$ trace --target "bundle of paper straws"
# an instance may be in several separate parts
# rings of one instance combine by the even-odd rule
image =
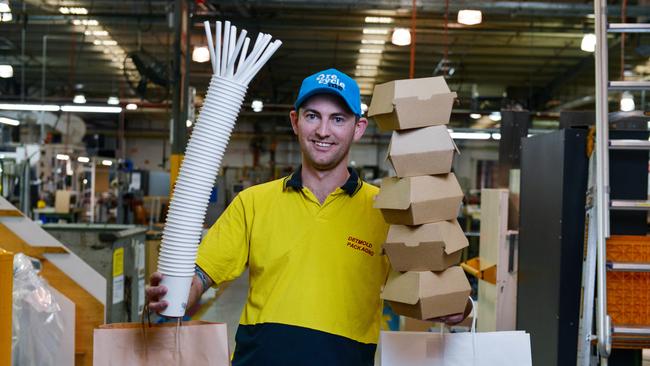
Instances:
[[[271,41],[271,35],[259,33],[249,54],[250,39],[246,36],[248,31],[242,30],[237,36],[237,28],[226,21],[223,28],[220,21],[216,21],[215,47],[209,21],[204,23],[213,70],[213,73],[204,103],[187,146],[168,212],[158,262],[158,271],[164,275],[161,284],[169,289],[163,299],[170,305],[160,314],[172,317],[180,317],[184,315],[195,266],[197,252],[209,199],[224,154],[246,93],[247,87],[252,79],[282,44],[279,40]]]

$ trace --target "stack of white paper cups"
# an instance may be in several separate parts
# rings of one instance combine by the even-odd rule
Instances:
[[[168,302],[168,307],[160,314],[172,317],[180,317],[184,315],[194,270],[197,251],[203,227],[203,222],[209,199],[221,162],[245,95],[247,86],[215,74],[212,77],[205,100],[193,132],[186,149],[185,155],[174,190],[166,221],[158,263],[158,271],[164,275],[161,285],[167,286],[167,293],[162,299]]]

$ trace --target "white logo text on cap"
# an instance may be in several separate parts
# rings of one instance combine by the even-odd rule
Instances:
[[[336,74],[319,74],[316,79],[317,80],[319,84],[324,84],[331,87],[334,87],[340,90],[345,90],[345,83],[340,80]]]

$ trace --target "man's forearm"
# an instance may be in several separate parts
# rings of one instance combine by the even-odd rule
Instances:
[[[207,276],[197,265],[195,274],[193,277],[189,295],[186,309],[192,309],[194,305],[198,302],[203,293],[211,286],[212,286],[213,282],[209,276]]]

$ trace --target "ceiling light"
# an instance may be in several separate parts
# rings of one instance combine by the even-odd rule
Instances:
[[[11,11],[8,1],[9,0],[0,0],[0,13],[7,13]]]
[[[97,20],[89,19],[85,19],[81,20],[77,19],[75,19],[71,22],[75,25],[97,26],[99,25],[99,22]]]
[[[9,125],[13,126],[17,126],[21,123],[17,120],[13,119],[4,117],[0,117],[0,123]]]
[[[13,77],[13,67],[10,65],[0,65],[0,78],[9,78]]]
[[[114,96],[110,96],[107,101],[107,104],[112,105],[118,105],[119,103],[119,101],[118,97]]]
[[[202,47],[194,47],[192,54],[192,60],[199,63],[203,63],[209,61],[210,59],[210,55],[208,47],[204,46],[200,46]]]
[[[366,54],[379,54],[383,53],[383,49],[366,48],[362,48],[358,51],[361,53]]]
[[[55,159],[62,160],[66,161],[70,159],[69,155],[65,154],[57,154]]]
[[[84,185],[88,183],[88,179],[84,178],[82,182],[83,182]]]
[[[110,160],[102,160],[102,165],[106,166],[110,166],[114,163]]]
[[[63,14],[86,15],[88,14],[88,10],[86,8],[80,7],[59,7],[59,12]]]
[[[101,40],[94,40],[93,43],[95,45],[100,45],[102,44]]]
[[[95,36],[107,36],[109,35],[108,31],[104,30],[100,30],[96,31],[92,31],[92,35]]]
[[[381,61],[381,55],[366,54],[362,54],[357,61],[358,62],[358,66],[377,67],[380,65]]]
[[[77,26],[82,24],[82,20],[78,19],[74,19],[73,21],[72,19],[72,24]]]
[[[385,28],[364,28],[363,30],[363,34],[385,35],[387,35],[389,31],[389,29]]]
[[[67,105],[61,106],[61,111],[66,112],[92,113],[120,113],[122,110],[122,108],[113,106],[112,107],[106,106],[89,106]]]
[[[118,44],[117,41],[113,40],[105,40],[100,43],[106,46],[116,46]]]
[[[136,110],[138,109],[138,105],[133,103],[128,103],[125,108],[128,110]]]
[[[395,28],[392,35],[392,42],[394,45],[401,46],[405,46],[410,44],[411,42],[411,35],[409,30],[405,28]]]
[[[86,163],[90,162],[90,159],[88,157],[80,156],[77,159],[77,161],[82,163]]]
[[[372,70],[357,69],[355,72],[355,76],[358,77],[375,77],[378,75],[378,71],[376,69]]]
[[[499,133],[492,133],[491,136],[493,140],[500,140],[501,138],[501,134]]]
[[[491,134],[489,133],[479,132],[475,133],[471,132],[450,132],[451,137],[454,139],[459,139],[480,140],[487,140],[491,138]]]
[[[187,119],[186,122],[186,127],[188,127],[188,128],[192,126],[193,122],[189,119]]]
[[[375,45],[383,45],[387,42],[383,40],[367,39],[362,39],[361,42],[362,44]]]
[[[70,14],[70,9],[67,7],[60,7],[59,9],[60,13],[65,14]]]
[[[4,22],[8,22],[12,21],[13,18],[12,13],[2,13],[1,18],[0,16],[0,21]]]
[[[356,68],[362,70],[377,70],[377,66],[373,65],[356,65]]]
[[[626,112],[632,111],[635,110],[635,104],[633,96],[631,93],[626,91],[627,92],[623,92],[620,101],[620,110]]]
[[[502,117],[501,118],[501,113],[497,111],[490,113],[490,115],[488,116],[490,120],[496,122],[500,121]]]
[[[477,113],[471,113],[470,116],[470,118],[475,119],[479,119],[483,116],[481,114]]]
[[[252,101],[251,106],[254,112],[261,112],[263,109],[263,101],[258,99],[256,99]]]
[[[60,110],[60,107],[57,105],[47,105],[25,104],[11,104],[5,103],[0,105],[0,110],[28,111],[51,111],[55,112]]]
[[[595,51],[596,43],[597,40],[595,34],[589,33],[591,34],[585,34],[582,39],[580,49],[586,52],[593,52]]]
[[[76,94],[73,99],[73,103],[78,104],[84,104],[86,103],[86,99],[84,95],[82,94]]]
[[[482,23],[482,14],[480,10],[473,10],[463,9],[458,12],[457,21],[458,23],[466,25],[476,25]]]
[[[364,113],[367,112],[368,108],[368,105],[364,103],[361,103],[361,108],[362,114],[366,114]]]
[[[393,18],[387,17],[380,17],[370,16],[366,16],[365,18],[365,22],[368,23],[374,23],[389,24],[394,22]]]

